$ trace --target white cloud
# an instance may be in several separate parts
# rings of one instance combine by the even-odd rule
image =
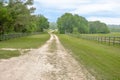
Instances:
[[[38,2],[43,6],[46,7],[48,7],[60,9],[65,9],[70,8],[68,9],[75,8],[80,4],[89,3],[91,1],[89,0],[78,0],[80,1],[74,0],[34,0]]]
[[[73,11],[72,12],[72,13],[81,14],[88,14],[89,13],[90,14],[91,13],[105,11],[111,11],[111,12],[115,10],[116,8],[120,8],[120,6],[118,2],[108,1],[109,2],[103,1],[99,2],[99,1],[95,3],[93,3],[81,5]],[[118,12],[118,11],[117,10],[117,12]]]
[[[52,5],[61,6],[63,5],[57,5],[60,4],[65,4],[70,5],[76,3],[83,3],[90,2],[90,0],[78,0],[80,1],[72,0],[34,0],[37,1],[43,4],[47,4],[51,6]]]
[[[118,24],[119,26],[120,22],[120,18],[116,18],[106,17],[90,17],[86,19],[89,21],[94,21],[98,20],[103,22],[107,24]]]
[[[112,10],[117,7],[119,7],[120,9],[120,1],[118,0],[99,0],[101,1],[97,0],[99,1],[93,0],[34,0],[40,3],[40,5],[41,5],[48,8],[53,8],[57,9],[55,8],[60,9],[75,9],[75,11],[73,11],[78,13],[81,12],[85,12],[83,13],[87,12],[91,12],[94,11],[92,12],[103,10]]]
[[[53,15],[57,12],[56,14],[61,15],[60,14],[62,15],[62,13],[67,11],[72,13],[75,14],[83,15],[85,17],[89,19],[95,20],[97,19],[107,23],[107,24],[111,23],[120,24],[119,20],[120,21],[119,17],[120,19],[120,0],[33,0],[38,4],[35,4],[37,10],[38,8],[40,11],[41,7],[42,9],[41,11],[45,13],[46,14],[42,14],[44,15],[49,14],[47,13],[52,14],[50,17],[51,18],[53,17],[55,19]],[[56,18],[58,17],[56,16],[55,16]],[[115,18],[116,16],[118,18]],[[51,13],[50,11],[51,9]],[[54,12],[55,13],[54,14],[53,13]],[[113,16],[114,18],[112,18]],[[103,17],[100,17],[101,16]]]
[[[83,5],[78,7],[80,8],[76,8],[73,12],[72,10],[72,13],[81,14],[86,14],[95,12],[102,11],[111,10],[111,8],[106,5],[98,4],[89,4],[87,5]],[[101,7],[101,5],[102,5],[102,6]]]

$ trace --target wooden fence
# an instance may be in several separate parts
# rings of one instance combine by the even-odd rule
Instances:
[[[82,38],[90,40],[93,40],[97,41],[101,43],[106,43],[110,45],[120,45],[120,37],[115,37],[103,36],[84,36],[80,37]]]
[[[120,45],[120,36],[116,37],[118,36],[113,37],[115,36],[95,36],[81,35],[71,35],[79,38],[87,39],[88,40],[92,40],[96,41],[100,43],[106,43],[110,45]]]

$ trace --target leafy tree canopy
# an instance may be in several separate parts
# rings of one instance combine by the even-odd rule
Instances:
[[[92,21],[90,22],[89,23],[89,29],[90,27],[89,32],[92,33],[109,33],[110,32],[107,25],[106,24],[99,21]]]
[[[67,13],[63,14],[59,19],[58,17],[57,24],[58,28],[60,33],[74,33],[72,32],[76,31],[76,28],[78,32],[81,33],[88,33],[89,29],[88,31],[88,22],[84,17],[77,15],[78,14],[73,15],[70,13]]]

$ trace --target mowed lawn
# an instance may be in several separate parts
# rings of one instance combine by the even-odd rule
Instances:
[[[70,50],[71,52],[72,50],[73,56],[81,63],[79,64],[83,64],[86,69],[94,76],[95,76],[97,80],[120,80],[120,49],[116,47],[112,46],[110,46],[106,45],[91,41],[82,39],[69,36],[65,35],[58,35],[61,42],[64,46],[66,48]]]
[[[26,49],[33,48],[37,48],[44,44],[49,38],[50,37],[49,34],[37,34],[39,35],[34,35],[18,38],[12,39],[4,41],[1,41],[0,44],[0,48],[10,48],[21,49],[25,49],[28,48]],[[1,50],[0,50],[0,59],[4,59],[13,57],[21,55],[19,54],[21,53],[17,50],[15,51]]]
[[[14,51],[12,51],[0,50],[0,59],[7,59],[12,57],[16,57],[21,55],[19,51],[18,50]]]
[[[1,41],[0,44],[0,48],[22,48],[20,49],[29,48],[38,48],[39,47],[46,42],[49,38],[49,34],[40,34],[36,35],[33,35],[19,38],[12,39],[4,41]]]

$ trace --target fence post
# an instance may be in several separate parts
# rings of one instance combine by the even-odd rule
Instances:
[[[102,42],[102,36],[101,38],[101,44]]]
[[[117,45],[119,45],[120,39],[119,41],[119,37],[117,37]]]
[[[98,37],[98,42],[100,42],[100,37]]]
[[[113,45],[115,45],[115,37],[113,37]]]
[[[112,37],[109,37],[108,41],[109,39],[109,46],[110,44],[110,38]]]
[[[105,35],[105,43],[107,43],[107,40]]]
[[[0,41],[2,41],[2,35],[0,35]]]
[[[120,36],[119,38],[119,46],[120,44]]]

